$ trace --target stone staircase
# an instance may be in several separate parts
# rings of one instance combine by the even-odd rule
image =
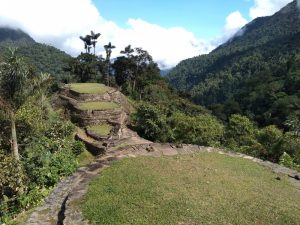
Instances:
[[[106,87],[106,92],[99,94],[81,93],[72,89],[69,85],[66,85],[59,93],[55,101],[57,106],[65,109],[65,113],[69,116],[72,122],[78,126],[78,130],[76,135],[76,139],[83,141],[90,152],[94,155],[104,154],[109,148],[121,145],[134,144],[143,144],[152,143],[139,137],[137,133],[127,128],[128,116],[132,110],[131,106],[128,102],[126,97],[119,91],[116,88]],[[118,105],[118,107],[110,109],[82,109],[79,105],[83,103],[114,103]],[[87,128],[90,126],[100,125],[102,124],[108,124],[112,127],[109,134],[97,134],[96,132],[92,132]]]
[[[78,127],[77,131],[76,138],[83,141],[90,152],[97,156],[91,164],[85,167],[80,168],[71,176],[67,177],[57,184],[51,193],[46,199],[44,204],[34,209],[25,224],[30,225],[85,225],[90,224],[83,217],[80,208],[84,195],[86,194],[89,182],[104,169],[110,166],[113,161],[128,157],[148,156],[153,157],[170,156],[186,154],[197,154],[203,152],[209,152],[227,155],[231,157],[241,157],[255,162],[271,169],[276,173],[288,175],[300,192],[300,183],[291,177],[300,176],[297,172],[273,163],[254,158],[249,156],[233,152],[228,152],[220,149],[193,145],[181,145],[153,143],[138,136],[137,133],[129,129],[126,125],[128,121],[128,116],[130,112],[130,106],[125,97],[118,90],[108,87],[108,91],[102,94],[82,94],[72,90],[67,85],[61,91],[55,100],[55,105],[66,109],[65,112]],[[115,111],[103,110],[83,110],[77,105],[84,102],[98,102],[114,102],[120,105],[120,109]],[[97,135],[86,128],[91,125],[98,125],[105,123],[110,124],[112,127],[108,135]]]

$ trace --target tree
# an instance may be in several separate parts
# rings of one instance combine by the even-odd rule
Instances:
[[[16,124],[16,120],[17,112],[32,95],[35,95],[38,102],[43,109],[46,89],[50,86],[51,78],[50,74],[41,74],[37,77],[31,67],[26,64],[23,59],[15,55],[15,50],[11,50],[10,55],[6,58],[4,62],[0,63],[0,102],[1,110],[4,111],[11,123],[11,149],[15,159],[19,160],[19,152],[17,136]]]
[[[94,33],[92,30],[91,33],[91,42],[93,46],[94,50],[94,55],[96,55],[95,50],[96,45],[97,41],[97,40],[100,36],[102,34],[98,33]]]
[[[143,90],[154,81],[161,80],[160,71],[157,64],[153,60],[150,54],[146,51],[141,48],[132,49],[130,45],[129,45],[119,53],[126,55],[124,56],[118,57],[115,61],[113,65],[115,77],[118,85],[122,85],[123,91],[130,93],[134,97],[139,97],[139,99],[142,99]]]
[[[225,135],[226,137],[226,142],[225,144],[229,147],[234,147],[232,148],[244,146],[249,146],[253,145],[256,141],[255,137],[257,133],[257,130],[252,121],[251,121],[246,117],[238,114],[234,114],[229,118],[229,122],[226,131]]]
[[[84,43],[84,47],[86,51],[86,53],[90,54],[90,50],[92,47],[93,45],[94,51],[94,55],[96,55],[95,53],[95,49],[97,41],[97,40],[100,36],[102,34],[98,33],[94,33],[94,31],[91,31],[91,32],[90,36],[89,34],[84,37],[82,36],[80,36],[80,38]]]
[[[126,58],[130,58],[134,55],[131,54],[134,53],[134,49],[131,48],[131,45],[126,46],[128,47],[124,47],[126,48],[119,53],[124,54],[128,57]]]
[[[5,61],[0,64],[0,102],[2,110],[5,110],[9,116],[11,124],[11,148],[15,159],[19,160],[19,154],[17,138],[16,125],[16,114],[17,110],[21,107],[31,93],[33,86],[31,83],[34,74],[30,67],[25,64],[22,58],[17,57],[14,50],[12,50],[10,56],[5,59]]]
[[[80,82],[86,82],[95,78],[99,70],[101,59],[94,55],[87,53],[81,53],[78,57],[71,59],[68,66],[65,70],[70,72],[75,75],[79,78]]]
[[[172,130],[174,140],[177,142],[187,143],[190,144],[190,143],[195,144],[209,146],[214,146],[219,145],[224,133],[224,128],[222,124],[214,117],[208,114],[200,114],[196,116],[189,116],[185,114],[180,112],[176,112],[168,119],[168,123]]]
[[[112,66],[114,70],[114,73],[117,85],[118,85],[124,90],[126,86],[130,86],[130,80],[132,80],[134,68],[135,68],[135,64],[132,58],[121,56],[120,58],[119,56]],[[129,89],[131,89],[131,87],[126,87]]]
[[[84,43],[84,47],[86,51],[86,53],[88,53],[89,55],[92,43],[92,37],[91,35],[87,35],[84,37],[80,36],[80,38]]]
[[[113,49],[116,47],[112,45],[110,41],[108,44],[104,46],[104,48],[106,52],[106,68],[104,74],[104,81],[106,85],[109,85],[109,81],[110,69],[110,61],[112,50]]]

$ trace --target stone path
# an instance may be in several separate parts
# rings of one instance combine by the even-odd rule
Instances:
[[[170,144],[146,143],[128,146],[117,149],[109,149],[105,155],[100,156],[92,163],[87,167],[81,168],[73,175],[61,181],[54,189],[45,202],[45,204],[35,209],[27,221],[25,225],[38,225],[36,224],[49,225],[61,224],[68,225],[83,225],[89,223],[83,219],[80,209],[81,202],[83,197],[87,191],[88,185],[91,179],[98,175],[101,171],[109,166],[114,161],[127,157],[150,156],[154,157],[167,156],[171,156],[181,154],[190,154],[208,152],[212,152],[227,155],[233,157],[238,157],[247,159],[255,162],[272,170],[276,173],[292,176],[296,175],[300,176],[297,172],[279,165],[242,154],[233,152],[227,152],[214,148],[191,145],[185,145],[177,146]],[[290,178],[295,185],[300,192],[300,181]]]
[[[77,124],[82,128],[78,128],[76,138],[83,141],[89,151],[97,155],[100,154],[89,166],[81,168],[71,176],[64,179],[59,183],[56,186],[47,198],[42,206],[36,208],[25,223],[27,225],[83,225],[89,223],[83,219],[80,209],[80,206],[83,196],[87,193],[88,183],[104,169],[110,166],[111,162],[127,157],[150,156],[154,157],[167,156],[171,156],[181,154],[189,154],[205,152],[214,152],[234,157],[241,157],[258,163],[271,169],[276,173],[280,173],[291,176],[300,175],[294,171],[272,163],[237,153],[227,152],[218,149],[193,145],[182,145],[178,146],[170,144],[161,144],[153,143],[138,136],[138,133],[132,131],[126,127],[126,123],[130,109],[129,105],[125,97],[119,92],[110,88],[108,92],[102,95],[94,94],[83,94],[72,92],[68,89],[64,89],[60,97],[62,102],[60,104],[64,106],[73,109],[74,113],[73,117],[77,119]],[[118,103],[122,106],[122,110],[114,112],[91,110],[80,110],[76,108],[77,102],[101,101],[113,101]],[[94,125],[104,122],[115,125],[112,134],[102,140],[97,140],[90,135],[85,129],[86,125],[91,123],[92,120]],[[290,178],[293,182],[300,191],[300,182]]]

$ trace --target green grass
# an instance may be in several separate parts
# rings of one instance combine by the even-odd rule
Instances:
[[[299,224],[300,218],[300,193],[289,182],[284,176],[279,180],[275,179],[278,175],[265,168],[245,159],[233,158],[223,155],[208,153],[200,154],[158,158],[150,157],[142,157],[126,159],[116,162],[110,167],[104,170],[101,175],[91,182],[86,198],[82,207],[84,215],[94,224],[119,225],[147,225],[214,224],[260,224],[265,225],[272,224]]]
[[[120,107],[121,106],[114,102],[87,102],[85,103],[79,103],[78,106],[81,110],[109,110],[116,109]]]
[[[87,128],[88,130],[93,132],[94,133],[102,136],[106,136],[110,134],[110,132],[113,127],[111,125],[107,124],[102,124],[100,125],[88,126]]]
[[[88,165],[92,162],[93,162],[95,158],[89,151],[85,150],[80,154],[79,154],[77,158],[78,160],[79,167],[87,166]]]
[[[103,94],[109,90],[109,88],[103,84],[95,83],[74,83],[70,84],[70,89],[76,92],[83,94]]]

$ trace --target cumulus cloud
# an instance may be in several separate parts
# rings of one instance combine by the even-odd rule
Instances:
[[[180,60],[184,59],[208,52],[212,48],[204,41],[196,38],[193,33],[189,32],[183,28],[179,27],[168,28],[164,28],[154,24],[149,23],[140,19],[129,19],[128,24],[129,28],[124,30],[120,30],[119,36],[125,38],[121,39],[115,37],[114,42],[121,46],[125,46],[129,43],[136,46],[140,46],[144,48],[149,50],[154,59],[159,62],[161,66],[169,67],[171,65],[176,65]]]
[[[242,27],[246,25],[248,22],[242,15],[239,11],[235,11],[228,15],[226,19],[226,23],[224,27],[224,35],[221,40],[224,42],[225,41],[229,39],[233,36],[240,32]]]
[[[239,11],[235,11],[228,15],[226,19],[226,23],[224,27],[224,32],[223,36],[220,37],[213,40],[217,45],[221,44],[229,40],[234,36],[241,36],[247,30],[243,29],[242,29],[248,22]],[[254,6],[252,6],[249,10],[249,16],[252,20],[258,17],[267,16],[271,15],[278,11],[293,0],[254,0]],[[300,9],[300,0],[296,0],[299,7]]]
[[[174,66],[181,60],[201,54],[206,53],[214,47],[204,41],[195,37],[195,35],[181,27],[177,27],[165,28],[158,25],[152,24],[141,19],[128,19],[128,28],[121,28],[117,24],[102,17],[97,9],[90,0],[28,0],[24,1],[20,0],[0,0],[0,26],[8,26],[16,28],[20,28],[31,35],[37,41],[53,45],[75,56],[83,50],[83,43],[78,37],[86,34],[93,30],[101,33],[97,50],[99,54],[105,54],[102,46],[110,41],[118,47],[113,52],[113,57],[116,57],[120,51],[130,43],[133,47],[141,47],[149,52],[153,57],[161,66],[166,68]]]
[[[293,1],[291,0],[254,0],[255,3],[253,7],[250,8],[250,17],[253,19],[258,18],[256,17],[268,16],[273,14],[279,10],[287,4]],[[298,2],[298,6],[299,4],[299,0],[297,0]]]
[[[235,33],[248,22],[242,15],[239,11],[235,11],[227,16],[226,21],[225,28],[224,26],[225,32],[227,32],[233,34]]]
[[[119,52],[130,43],[134,47],[141,47],[149,52],[162,68],[168,68],[176,65],[181,60],[209,52],[232,37],[237,34],[247,21],[239,11],[232,12],[226,19],[223,31],[223,35],[212,40],[204,40],[196,36],[192,33],[181,27],[172,27],[166,28],[141,19],[128,19],[126,28],[122,28],[115,23],[102,17],[100,12],[90,0],[0,0],[0,26],[7,26],[22,29],[39,42],[50,44],[74,56],[78,55],[83,49],[83,42],[77,37],[87,34],[92,30],[101,33],[97,47],[97,53],[106,55],[102,46],[110,42],[117,47],[113,52],[113,57],[118,56]],[[258,16],[264,16],[272,14],[292,0],[255,0],[255,4],[250,10],[249,14],[252,19]],[[298,5],[300,5],[300,0],[298,0]]]

